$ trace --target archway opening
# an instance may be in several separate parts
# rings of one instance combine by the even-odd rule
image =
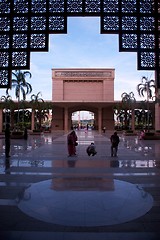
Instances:
[[[31,95],[35,93],[41,92],[44,100],[52,100],[52,92],[51,69],[53,68],[115,68],[115,85],[114,100],[121,100],[121,94],[124,92],[128,92],[134,91],[136,99],[138,98],[138,94],[136,94],[136,87],[140,82],[142,76],[144,75],[148,77],[154,78],[154,71],[145,70],[137,71],[137,52],[119,52],[119,45],[118,43],[119,35],[115,33],[113,34],[100,34],[100,17],[79,17],[67,17],[67,34],[49,34],[49,52],[31,52],[30,61],[31,61],[30,70],[32,74],[32,80],[31,80],[33,91]],[[0,89],[0,92],[5,95],[5,90]],[[30,99],[30,95],[28,95],[26,99]]]
[[[79,130],[83,129],[92,130],[94,129],[95,121],[95,115],[94,113],[89,111],[81,110],[82,111],[77,111],[72,113],[72,117],[71,120],[72,124],[71,124],[73,129]]]
[[[51,100],[52,96],[52,92],[51,69],[54,68],[107,68],[115,68],[115,85],[114,100],[121,100],[121,94],[124,92],[128,92],[134,91],[136,99],[138,98],[138,94],[136,94],[136,86],[140,83],[141,77],[145,75],[149,78],[154,78],[154,71],[145,70],[137,71],[137,52],[119,52],[119,46],[118,41],[119,37],[117,33],[109,34],[100,34],[100,17],[79,17],[81,16],[75,17],[67,17],[67,34],[49,34],[49,52],[31,52],[30,61],[31,62],[30,71],[32,74],[32,79],[31,81],[34,92],[31,94],[41,92],[44,100]],[[5,90],[0,88],[1,95],[5,94]],[[26,98],[30,100],[30,94]]]

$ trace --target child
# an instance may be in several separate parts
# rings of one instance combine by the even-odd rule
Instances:
[[[94,143],[92,143],[87,147],[86,151],[89,157],[91,154],[93,156],[97,154],[97,152],[96,152]]]

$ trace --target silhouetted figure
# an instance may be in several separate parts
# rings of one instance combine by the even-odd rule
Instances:
[[[77,141],[78,139],[76,134],[75,131],[73,131],[69,134],[68,134],[67,138],[68,150],[69,156],[75,156],[76,155],[76,151]]]
[[[117,154],[118,148],[119,141],[120,143],[119,136],[118,137],[117,132],[114,132],[113,136],[112,134],[110,138],[111,142],[111,154],[112,158],[114,155],[116,158]]]
[[[118,168],[119,166],[119,161],[115,160],[111,160],[113,161],[110,161],[110,167],[114,168]]]
[[[5,135],[5,155],[7,158],[10,157],[10,134],[11,136],[10,129],[10,124],[8,123],[6,124]]]

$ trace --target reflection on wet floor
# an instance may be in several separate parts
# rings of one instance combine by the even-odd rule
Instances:
[[[32,184],[24,193],[24,188],[21,195],[22,199],[18,198],[18,207],[26,214],[42,221],[68,226],[98,226],[113,225],[127,222],[142,216],[152,208],[153,204],[153,199],[151,195],[146,192],[139,186],[123,181],[116,180],[112,178],[108,179],[96,178],[96,179],[92,177],[92,179],[82,178],[73,179],[69,178],[52,179]]]
[[[151,158],[159,158],[160,154],[160,141],[158,140],[152,141],[154,140],[139,140],[138,136],[134,137],[126,137],[122,136],[121,139],[122,142],[124,146],[125,147],[130,150],[134,151],[138,153],[140,153],[144,156],[151,156]]]
[[[158,169],[160,161],[159,157],[160,141],[141,141],[135,137],[128,137],[120,136],[121,140],[117,157],[110,157],[110,142],[109,135],[100,135],[96,132],[90,133],[78,132],[78,138],[77,157],[68,157],[66,135],[56,138],[55,134],[50,134],[37,137],[29,136],[28,141],[18,140],[13,140],[11,158],[4,158],[4,140],[0,139],[0,154],[1,196],[0,203],[2,212],[1,217],[1,230],[6,232],[18,239],[28,239],[34,232],[38,232],[37,239],[41,239],[42,232],[48,236],[48,231],[54,234],[53,239],[68,239],[75,238],[71,236],[64,237],[69,231],[76,232],[78,237],[84,239],[93,239],[96,232],[110,235],[104,235],[103,239],[131,239],[141,239],[141,233],[146,233],[144,239],[156,239],[152,237],[147,237],[149,232],[154,232],[154,228],[159,234],[159,186],[160,188],[159,178],[160,174]],[[89,157],[86,153],[86,146],[91,142],[95,142],[97,151],[97,155],[93,157]],[[92,233],[92,235],[78,236],[82,233]],[[57,238],[57,231],[61,231],[61,237]],[[112,235],[112,231],[116,233],[116,237]],[[17,237],[17,232],[21,234]]]
[[[45,145],[51,145],[53,142],[59,144],[65,143],[65,137],[62,142],[62,140],[57,140],[52,134],[48,135],[36,136],[29,137],[27,141],[22,139],[20,140],[12,140],[11,149],[11,157],[9,160],[5,160],[5,153],[4,155],[5,150],[4,139],[0,139],[0,172],[4,174],[7,169],[9,173],[10,167],[44,167],[42,168],[51,167],[55,167],[56,160],[51,158],[47,159],[47,154],[45,154],[45,159],[40,155],[42,154],[37,155],[38,151],[33,158],[34,151]],[[132,151],[141,155],[148,158],[144,159],[131,159],[129,156],[129,160],[125,159],[104,157],[105,162],[107,162],[107,166],[104,168],[160,168],[160,158],[159,160],[160,153],[160,141],[147,141],[139,140],[137,136],[133,137],[128,137],[121,135],[120,138],[121,142],[120,143],[121,147],[125,148],[132,152]],[[109,138],[104,138],[104,141],[101,137],[101,142],[98,137],[93,137],[91,132],[85,133],[81,132],[79,138],[78,137],[79,148],[82,148],[88,145],[92,140],[97,146],[101,146],[105,148],[106,144],[110,145]],[[73,159],[69,159],[67,163],[69,168],[74,168],[78,166],[82,161],[84,165],[84,159],[79,157],[78,162]],[[105,167],[98,160],[99,168]],[[89,161],[90,167],[92,166],[93,158]],[[26,154],[31,154],[30,156]]]
[[[117,167],[121,168],[125,167],[126,169],[126,167],[131,168],[150,168],[159,167],[158,161],[152,160],[113,160],[109,162],[111,163],[110,166],[113,167]]]
[[[62,160],[53,161],[53,168],[55,169],[59,169],[59,171],[53,173],[53,183],[52,188],[55,190],[95,190],[93,191],[102,190],[109,191],[114,189],[113,179],[113,175],[111,174],[107,174],[105,170],[110,166],[110,162],[105,160],[94,160],[96,161],[87,160],[83,161],[79,160],[71,160],[69,159],[68,161]]]

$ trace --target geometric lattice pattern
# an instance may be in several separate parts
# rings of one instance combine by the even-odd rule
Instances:
[[[0,88],[7,88],[10,84],[12,70],[19,69],[30,69],[30,52],[37,51],[48,51],[48,44],[49,34],[67,33],[67,16],[100,16],[101,20],[101,34],[119,34],[119,51],[137,52],[138,66],[138,70],[155,70],[157,74],[157,86],[160,88],[160,33],[160,1],[156,0],[1,0],[0,3]]]

